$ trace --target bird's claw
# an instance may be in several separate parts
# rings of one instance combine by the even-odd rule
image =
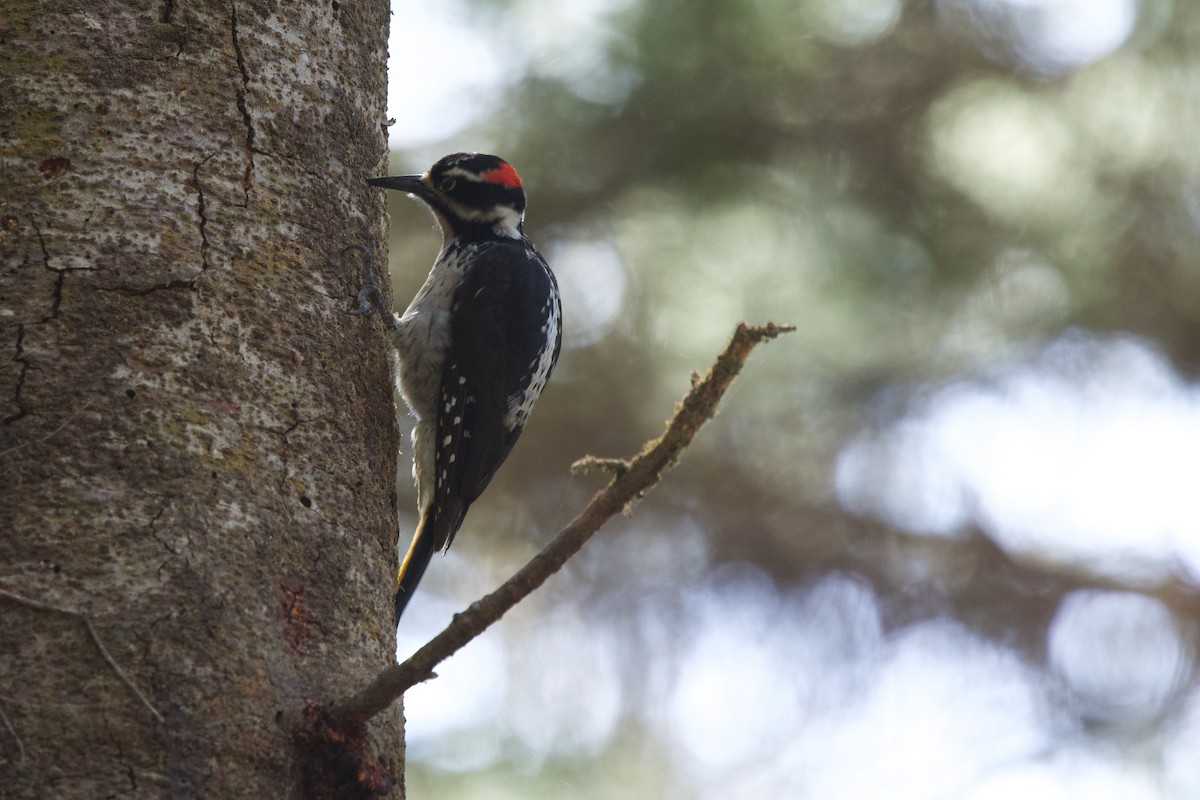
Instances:
[[[343,249],[343,255],[351,251],[357,251],[361,253],[363,258],[364,284],[356,296],[359,306],[351,311],[352,315],[360,316],[376,311],[385,322],[391,321],[386,299],[374,276],[372,254],[366,247],[360,244],[354,244]]]
[[[357,316],[368,314],[375,310],[384,315],[386,305],[386,301],[378,284],[371,280],[357,293],[358,308],[353,309],[350,313]]]

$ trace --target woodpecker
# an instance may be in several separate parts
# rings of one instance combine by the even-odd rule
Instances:
[[[416,422],[412,432],[413,468],[420,518],[410,546],[398,570],[394,618],[398,622],[435,550],[447,551],[471,504],[481,495],[514,446],[557,361],[561,347],[561,302],[555,275],[523,230],[526,196],[519,175],[509,163],[491,154],[457,153],[443,157],[424,174],[371,178],[368,184],[411,194],[431,208],[443,235],[443,246],[425,282],[402,316],[392,312],[371,275],[359,296],[360,306],[354,313],[379,312],[397,355],[399,388]]]

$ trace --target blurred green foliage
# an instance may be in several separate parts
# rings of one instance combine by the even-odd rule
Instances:
[[[1079,588],[1129,589],[1158,597],[1190,626],[1200,605],[1193,585],[1174,576],[1130,588],[1082,568],[1012,557],[980,530],[945,539],[916,536],[843,511],[834,493],[833,464],[850,436],[900,419],[938,388],[1026,358],[1070,329],[1133,334],[1158,347],[1185,377],[1200,372],[1200,60],[1200,4],[1162,0],[1097,5],[1129,10],[1129,28],[1103,53],[1057,41],[1046,3],[991,0],[648,0],[586,4],[586,25],[564,26],[564,11],[549,0],[471,0],[465,16],[506,44],[499,50],[524,66],[517,79],[498,85],[485,119],[448,140],[396,154],[396,171],[419,171],[443,153],[459,149],[496,151],[518,166],[530,195],[527,229],[557,268],[565,295],[569,349],[521,444],[455,542],[469,560],[498,548],[497,581],[535,530],[542,541],[570,517],[597,480],[567,477],[567,465],[585,453],[622,457],[658,433],[694,370],[703,370],[739,320],[795,323],[800,331],[758,352],[723,410],[660,488],[607,536],[633,549],[597,546],[608,561],[579,563],[542,610],[573,601],[587,621],[604,620],[637,639],[639,600],[653,605],[657,590],[635,553],[670,544],[682,525],[700,528],[705,556],[664,583],[680,594],[729,563],[756,564],[780,592],[840,573],[862,580],[878,598],[885,631],[932,619],[951,619],[1050,674],[1045,635],[1062,597]],[[620,739],[649,737],[642,718],[628,711],[606,753],[567,761],[590,789],[562,788],[550,767],[537,788],[479,793],[471,778],[411,772],[413,787],[459,786],[437,796],[689,796],[632,756]],[[439,244],[424,214],[395,197],[392,240],[397,304],[412,296]],[[687,628],[632,654],[625,680],[634,685],[647,650],[684,648]],[[608,764],[639,774],[629,794],[599,790]],[[491,584],[452,589],[469,599]],[[628,691],[626,705],[650,702]]]

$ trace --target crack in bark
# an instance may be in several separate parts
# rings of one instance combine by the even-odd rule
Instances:
[[[291,443],[287,436],[299,427],[302,421],[293,408],[293,423],[281,431],[267,426],[255,426],[268,433],[279,437],[280,441],[279,459],[280,465],[277,489],[283,505],[284,512],[288,519],[289,523],[294,522],[294,514],[289,502],[290,494],[288,487],[288,481],[290,474],[290,453]]]
[[[162,538],[160,538],[157,527],[157,523],[171,504],[171,500],[167,499],[163,503],[158,509],[147,525],[147,529],[153,539],[168,552],[174,556],[178,556],[178,551]]]
[[[36,221],[36,218],[31,215],[30,218],[31,227],[32,227],[38,240],[40,249],[42,254],[43,266],[47,269],[51,269],[49,262],[49,254],[44,237]]]
[[[309,418],[303,418],[294,412],[294,421],[285,428],[278,428],[265,425],[250,425],[251,428],[279,437],[283,444],[290,447],[291,443],[288,437],[302,426],[327,419],[327,415],[320,415]]]
[[[92,400],[90,399],[77,407],[55,428],[46,434],[35,439],[31,439],[3,450],[0,450],[0,459],[33,443],[45,443],[64,429],[78,416],[89,409],[92,404]]]
[[[126,286],[96,287],[96,291],[121,293],[127,296],[140,297],[163,291],[170,291],[184,289],[195,292],[195,279],[187,280],[177,279],[163,283],[141,288],[134,288]]]
[[[58,317],[63,299],[63,291],[66,274],[72,272],[88,272],[101,271],[101,268],[93,267],[70,267],[58,269],[51,265],[48,247],[44,236],[34,217],[30,216],[30,223],[38,241],[42,259],[42,265],[45,270],[55,273],[55,281],[53,285],[50,311],[39,320],[39,324],[51,321]]]
[[[211,265],[208,259],[210,245],[207,236],[207,209],[205,197],[200,177],[200,170],[216,153],[210,153],[193,166],[193,181],[198,195],[197,204],[198,226],[201,242],[200,246],[202,265],[202,271],[209,269]]]
[[[165,0],[160,17],[160,22],[169,24],[172,23],[172,18],[174,10],[174,0]]]
[[[30,223],[37,239],[42,256],[42,262],[43,268],[57,274],[52,292],[52,300],[49,314],[43,316],[40,322],[45,322],[55,319],[58,315],[61,306],[63,286],[65,278],[65,270],[55,270],[50,264],[50,257],[44,236],[34,217],[30,215]]]
[[[231,5],[231,27],[232,43],[236,56],[236,60],[241,77],[241,84],[237,91],[237,106],[246,129],[245,145],[247,162],[243,177],[243,192],[248,206],[254,166],[255,142],[256,137],[252,119],[248,110],[249,78],[246,62],[239,39],[237,6],[236,2]]]
[[[57,317],[61,306],[66,270],[59,270],[57,273],[52,293],[52,300],[50,312],[48,315],[42,318],[41,322],[47,322]]]
[[[12,399],[17,408],[17,412],[4,418],[1,424],[8,426],[25,417],[29,412],[21,396],[22,391],[30,365],[29,360],[24,357],[25,324],[17,324],[17,338],[15,348],[15,354],[12,360],[20,365],[20,369]]]
[[[137,783],[135,775],[135,768],[128,757],[120,737],[116,736],[109,716],[105,714],[102,720],[107,740],[112,742],[115,750],[115,762],[119,765],[130,784],[131,791],[136,792],[137,788]]]
[[[303,496],[305,492],[293,492],[289,487],[289,479],[291,475],[290,450],[291,446],[289,435],[300,427],[326,418],[326,415],[320,415],[310,418],[304,418],[293,408],[293,421],[286,429],[279,429],[263,425],[250,426],[280,438],[281,446],[279,454],[280,468],[278,487],[280,498],[284,501],[283,508],[289,522],[294,521],[295,516],[289,500],[298,494]]]

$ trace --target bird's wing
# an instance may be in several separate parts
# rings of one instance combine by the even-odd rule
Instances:
[[[478,498],[511,451],[522,430],[526,414],[514,413],[513,403],[530,389],[531,377],[546,348],[552,348],[551,368],[561,345],[557,291],[552,274],[532,246],[508,242],[495,244],[482,251],[462,280],[452,300],[450,343],[442,370],[442,394],[438,404],[433,506],[435,547],[448,548],[470,504]],[[540,393],[541,385],[533,386],[534,394]]]

